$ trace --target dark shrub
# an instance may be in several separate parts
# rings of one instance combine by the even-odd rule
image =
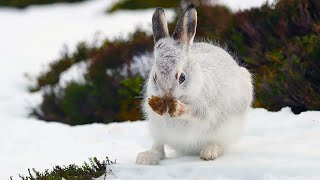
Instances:
[[[93,123],[93,122],[106,123],[117,121],[132,120],[136,120],[142,118],[138,107],[140,103],[139,95],[142,89],[142,85],[143,79],[135,72],[130,68],[133,57],[141,55],[147,51],[151,51],[152,47],[152,38],[145,33],[138,30],[127,40],[121,39],[117,39],[113,41],[106,40],[101,48],[88,48],[83,45],[79,45],[76,52],[70,57],[64,57],[52,64],[68,64],[64,66],[55,66],[51,65],[50,71],[46,72],[38,77],[38,87],[33,89],[38,90],[42,88],[46,89],[43,96],[43,101],[40,106],[34,109],[32,113],[35,116],[46,121],[57,121],[73,125]],[[70,82],[66,87],[59,87],[58,83],[61,73],[69,68],[73,64],[82,60],[89,61],[88,71],[85,75],[85,83]],[[60,67],[56,69],[52,67]],[[53,82],[52,77],[55,77]]]

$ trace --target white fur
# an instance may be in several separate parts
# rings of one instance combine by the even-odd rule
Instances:
[[[191,44],[187,50],[170,38],[162,38],[155,45],[155,61],[146,84],[143,107],[145,115],[150,124],[150,130],[154,143],[153,148],[146,153],[140,153],[137,158],[137,164],[157,164],[160,159],[159,153],[164,155],[163,145],[167,145],[180,152],[188,154],[196,154],[200,155],[202,159],[209,160],[215,159],[222,154],[223,150],[238,139],[241,135],[247,111],[251,104],[253,97],[253,90],[251,76],[247,69],[240,67],[234,59],[223,49],[217,46],[207,43],[200,42]],[[173,96],[189,109],[179,117],[170,117],[168,112],[161,116],[152,110],[146,100],[152,96],[158,96],[162,97],[171,88]],[[186,80],[185,84],[180,84],[176,78],[174,74],[182,72],[186,73]],[[157,82],[154,82],[153,76],[157,73]],[[166,73],[164,73],[168,66],[170,70]]]

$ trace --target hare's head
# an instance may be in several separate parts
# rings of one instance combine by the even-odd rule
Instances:
[[[172,36],[170,37],[167,24],[165,17],[164,10],[161,8],[156,9],[153,15],[152,21],[154,41],[155,42],[154,53],[155,62],[152,68],[149,81],[153,81],[152,84],[153,88],[157,95],[162,96],[169,95],[179,99],[185,96],[189,96],[190,92],[198,88],[194,87],[197,76],[199,70],[196,70],[197,66],[194,62],[190,61],[188,57],[190,47],[191,47],[196,32],[197,20],[197,12],[193,5],[190,5],[183,13],[178,21]]]

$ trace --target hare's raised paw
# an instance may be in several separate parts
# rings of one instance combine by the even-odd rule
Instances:
[[[159,164],[159,161],[164,158],[162,158],[161,153],[154,151],[150,150],[148,151],[142,152],[138,154],[136,161],[137,164],[144,165],[155,165]]]
[[[168,112],[171,117],[179,117],[185,113],[187,112],[187,106],[183,103],[180,101],[176,99],[173,99],[169,104],[169,110]]]
[[[149,105],[152,109],[152,110],[160,115],[162,115],[167,112],[167,107],[164,101],[160,97],[156,96],[152,96],[152,97],[148,99],[148,103]]]
[[[222,147],[218,145],[209,145],[205,147],[200,151],[200,158],[204,160],[213,160],[217,158],[222,155],[223,151]]]

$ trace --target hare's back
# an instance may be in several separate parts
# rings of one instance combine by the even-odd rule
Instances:
[[[227,66],[230,68],[237,68],[239,67],[237,63],[231,55],[224,49],[219,46],[214,45],[209,43],[200,42],[198,43],[194,43],[190,49],[190,54],[193,59],[200,61],[200,63],[206,66],[208,65],[211,66],[217,66],[221,68],[225,66]]]

